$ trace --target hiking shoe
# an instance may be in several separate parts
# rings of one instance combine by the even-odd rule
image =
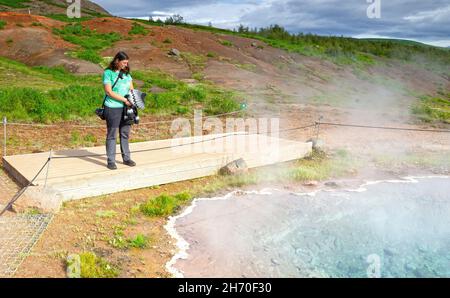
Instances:
[[[124,161],[123,164],[128,166],[132,167],[136,166],[136,163],[134,161],[130,160],[126,161]]]
[[[116,170],[117,168],[116,164],[114,163],[108,163],[107,168],[111,170]]]

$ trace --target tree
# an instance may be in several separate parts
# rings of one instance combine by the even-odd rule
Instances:
[[[174,15],[169,17],[165,20],[166,25],[167,24],[182,24],[184,23],[184,19],[181,15],[177,14]]]

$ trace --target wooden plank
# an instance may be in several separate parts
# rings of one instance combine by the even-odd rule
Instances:
[[[47,188],[61,196],[63,200],[77,199],[152,186],[197,178],[216,174],[219,169],[234,160],[241,158],[245,160],[250,168],[299,159],[310,153],[312,149],[312,144],[270,137],[263,135],[249,135],[242,132],[236,135],[232,134],[209,135],[204,137],[193,137],[163,140],[130,144],[132,159],[136,161],[138,166],[131,168],[120,163],[120,148],[117,146],[117,161],[118,170],[112,171],[106,168],[106,159],[104,146],[54,152],[48,175]],[[48,158],[49,153],[39,153],[4,157],[5,170],[23,185],[32,179]],[[35,185],[42,186],[45,182],[46,170],[35,180]]]

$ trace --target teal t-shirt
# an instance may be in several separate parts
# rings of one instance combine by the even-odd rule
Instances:
[[[122,96],[126,96],[129,92],[132,79],[131,74],[127,75],[123,72],[123,78],[118,80],[112,91]],[[115,72],[109,69],[105,69],[103,76],[103,85],[109,84],[113,86],[119,74],[119,71]],[[125,104],[121,101],[119,101],[107,96],[105,102],[105,106],[112,108],[122,108]]]

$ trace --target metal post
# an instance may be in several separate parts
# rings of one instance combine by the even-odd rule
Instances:
[[[321,121],[323,118],[323,116],[320,116],[318,121],[316,121],[316,142],[318,141],[319,137],[320,129],[320,125]]]
[[[49,155],[49,159],[47,167],[46,176],[44,185],[44,189],[46,188],[47,184],[48,177],[49,171],[50,166],[52,157],[52,150],[51,148]]]
[[[6,157],[7,138],[7,119],[5,115],[3,118],[4,137],[3,148],[3,157]]]

